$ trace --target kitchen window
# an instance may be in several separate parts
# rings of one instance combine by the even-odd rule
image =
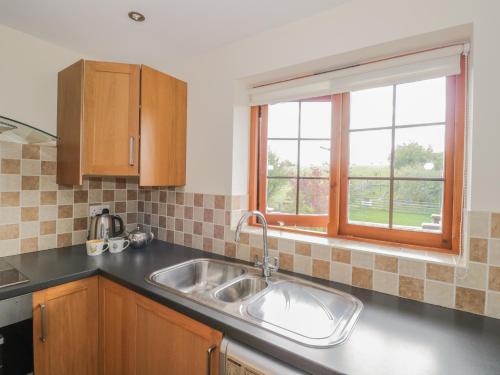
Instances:
[[[458,253],[460,241],[462,195],[465,100],[465,69],[462,57],[460,74],[421,79],[306,99],[284,101],[252,107],[250,195],[250,207],[262,211],[270,225],[286,230],[403,244]]]

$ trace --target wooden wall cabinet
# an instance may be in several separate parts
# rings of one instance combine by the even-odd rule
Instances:
[[[187,87],[186,83],[146,66],[127,64],[81,60],[58,73],[58,114],[57,118],[58,150],[57,183],[65,185],[82,185],[84,175],[97,176],[139,176],[140,186],[180,186],[185,184]]]
[[[125,374],[132,375],[162,375],[167,373],[173,375],[196,374],[218,374],[220,344],[222,339],[222,333],[125,288],[102,277],[99,281],[99,330],[100,334],[99,351],[99,375]]]
[[[33,293],[33,321],[34,365],[35,375],[92,375],[97,373],[98,355],[98,279],[96,275],[90,278],[68,283]]]

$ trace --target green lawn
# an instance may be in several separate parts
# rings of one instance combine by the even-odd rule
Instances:
[[[349,208],[349,217],[350,221],[358,221],[376,223],[388,224],[388,212],[383,210],[371,208]],[[431,214],[400,212],[395,211],[393,219],[394,224],[408,226],[421,227],[421,223],[427,223],[432,222]]]

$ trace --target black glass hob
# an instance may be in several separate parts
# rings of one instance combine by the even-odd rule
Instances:
[[[27,282],[30,280],[15,268],[7,262],[1,259],[0,260],[0,288],[17,284]]]

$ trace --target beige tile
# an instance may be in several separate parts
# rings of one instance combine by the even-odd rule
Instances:
[[[399,296],[405,298],[417,300],[422,301],[424,297],[424,280],[405,276],[399,276]]]
[[[490,266],[489,269],[488,285],[488,289],[495,291],[500,291],[500,267],[494,266]]]
[[[489,264],[494,265],[500,266],[500,240],[494,239],[490,239],[489,242],[488,256],[488,260]]]
[[[313,244],[311,246],[311,254],[312,258],[324,260],[330,260],[330,256],[331,250],[329,246]]]
[[[48,161],[53,161],[55,162],[57,158],[57,148],[52,146],[41,146],[40,149],[40,156],[41,160]]]
[[[330,276],[330,262],[325,260],[313,259],[312,262],[312,276],[328,280]]]
[[[22,207],[21,210],[21,221],[37,221],[39,217],[39,208],[37,207]]]
[[[18,159],[1,159],[0,162],[0,173],[3,174],[20,174],[21,168],[21,161]]]
[[[432,280],[440,281],[449,283],[453,282],[454,276],[454,268],[450,266],[443,265],[431,263],[427,263],[426,268],[426,278]]]
[[[250,261],[250,249],[249,245],[241,244],[237,244],[236,249],[236,258],[242,260],[246,261]],[[195,243],[194,238],[197,236],[193,236],[193,244]]]
[[[53,191],[58,190],[58,185],[56,184],[56,180],[55,176],[49,175],[43,175],[41,176],[40,177],[40,190],[45,191]]]
[[[362,252],[356,251],[352,251],[351,254],[351,263],[353,266],[366,268],[371,269],[373,268],[374,264],[374,254],[372,253]]]
[[[456,287],[455,304],[455,308],[478,314],[483,314],[485,307],[485,292],[473,289],[466,288],[460,287]]]
[[[73,231],[73,219],[69,218],[67,219],[58,219],[56,222],[56,233],[58,234],[65,233],[69,233]]]
[[[311,245],[307,243],[297,242],[295,244],[295,253],[301,255],[306,256],[310,256],[311,254]]]
[[[350,285],[352,282],[352,268],[350,264],[343,263],[337,262],[330,262],[330,280],[341,283]]]
[[[332,248],[331,251],[331,260],[337,262],[345,263],[350,264],[351,262],[351,251],[343,249]]]
[[[470,254],[469,259],[472,261],[485,263],[487,262],[488,250],[488,239],[472,238],[470,240]]]
[[[2,175],[0,179],[0,191],[3,192],[19,191],[21,188],[21,176],[19,175]]]
[[[39,250],[44,250],[52,248],[55,248],[57,245],[57,239],[55,234],[50,234],[52,235],[48,235],[40,236],[38,239],[38,246]]]
[[[204,208],[213,209],[215,205],[214,198],[215,200],[214,195],[208,194],[204,194],[203,203]]]
[[[102,190],[90,190],[89,193],[89,203],[101,203],[102,201]]]
[[[57,218],[57,206],[53,205],[49,206],[40,206],[39,211],[39,217],[40,221],[53,220]]]
[[[41,172],[41,164],[40,160],[37,160],[23,159],[21,165],[22,166],[21,170],[21,174],[27,176],[40,176]]]
[[[17,143],[9,142],[1,142],[0,140],[0,158],[20,159],[22,158],[21,147],[22,145]]]
[[[373,289],[380,292],[389,294],[394,295],[398,295],[398,276],[396,273],[388,272],[377,270],[373,271]]]
[[[262,262],[263,256],[263,249],[250,246],[250,261],[255,262],[256,260],[260,262]]]
[[[83,231],[74,231],[72,234],[72,243],[73,245],[86,243],[87,235],[88,234],[86,230],[81,230]]]
[[[485,238],[489,237],[490,213],[484,212],[473,211],[469,213],[469,232],[471,237],[478,237]]]
[[[486,311],[486,315],[496,318],[500,318],[500,293],[492,292],[488,292],[487,294]]]
[[[2,240],[0,242],[0,257],[8,256],[18,254],[20,253],[20,240],[21,239],[17,238],[16,239]],[[1,228],[0,231],[1,233]]]
[[[21,191],[21,204],[23,207],[32,206],[39,206],[40,204],[40,192],[37,190],[23,190],[25,191]]]
[[[35,145],[23,144],[22,147],[22,159],[40,159],[40,146]]]
[[[377,254],[376,256],[375,254],[375,269],[376,269],[388,272],[397,273],[398,271],[398,258],[390,256],[381,255]]]
[[[456,277],[456,285],[464,287],[478,289],[486,289],[487,277],[487,267],[485,264],[469,262],[467,268],[457,268]]]
[[[24,239],[25,238],[37,237],[39,234],[39,223],[37,222],[30,221],[28,222],[24,222],[20,223],[20,238]]]
[[[71,190],[59,190],[57,193],[57,204],[60,205],[72,205],[73,203],[73,191]]]
[[[303,256],[295,254],[294,259],[294,272],[295,272],[310,276],[312,275],[312,258],[308,256]],[[329,278],[329,272],[327,272],[327,274],[325,278],[327,281]]]
[[[32,238],[26,238],[22,239],[20,244],[21,248],[21,253],[31,252],[39,250],[38,249],[38,240],[37,236]]]
[[[7,240],[19,238],[19,225],[17,224],[7,224],[5,225],[0,225],[0,240]]]
[[[20,215],[21,209],[18,207],[0,207],[0,224],[9,224],[18,223],[20,220]]]
[[[279,258],[280,268],[284,270],[291,271],[293,271],[294,263],[294,256],[295,255],[281,252],[279,254]]]
[[[18,192],[0,192],[0,207],[15,207],[20,205],[20,193]]]
[[[421,279],[425,278],[426,270],[426,263],[417,261],[403,259],[399,259],[399,274],[404,276],[408,276],[416,278],[421,278]]]
[[[291,240],[282,238],[279,238],[278,241],[278,248],[280,252],[282,252],[293,253],[295,248],[295,242]]]
[[[429,280],[425,280],[425,291],[424,302],[442,306],[446,307],[453,308],[454,304],[454,288],[453,284],[438,282]]]
[[[367,289],[372,289],[373,287],[373,271],[370,269],[359,268],[354,266],[352,268],[352,285],[355,286]]]

